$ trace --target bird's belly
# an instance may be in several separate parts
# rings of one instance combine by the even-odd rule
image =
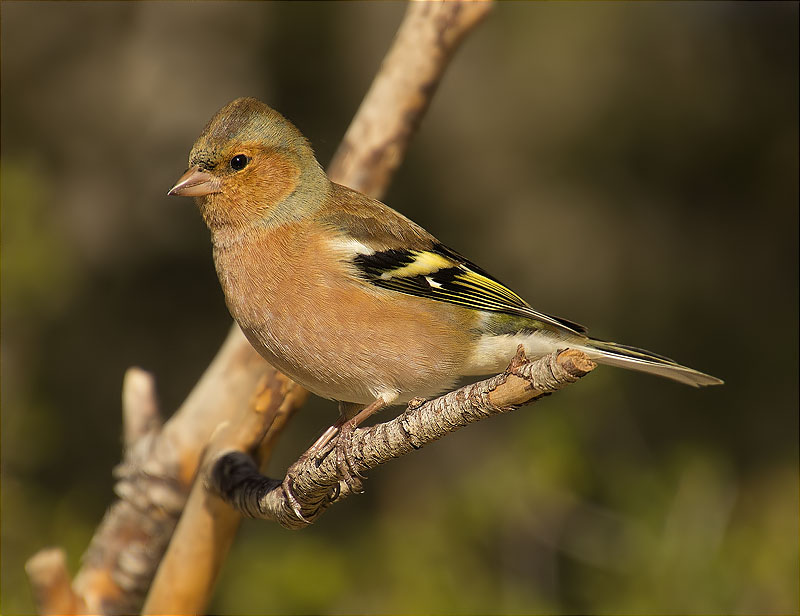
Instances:
[[[253,346],[274,366],[317,395],[334,400],[367,404],[379,397],[405,402],[416,396],[429,397],[449,388],[464,372],[466,340],[470,335],[461,322],[454,324],[451,314],[445,311],[445,320],[440,313],[423,309],[401,296],[397,298],[352,289],[346,293],[327,287],[310,293],[281,294],[282,302],[259,302],[260,309],[255,312],[231,311]]]

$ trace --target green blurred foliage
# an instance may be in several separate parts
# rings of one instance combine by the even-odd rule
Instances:
[[[542,310],[591,325],[595,335],[649,348],[726,379],[726,386],[702,391],[618,370],[599,369],[582,383],[533,407],[471,427],[372,473],[366,494],[335,507],[312,528],[294,534],[267,523],[246,522],[231,552],[210,609],[214,613],[404,612],[449,613],[795,613],[798,608],[798,5],[794,3],[499,3],[454,59],[386,200],[508,283]],[[2,614],[33,611],[22,563],[39,548],[53,544],[67,548],[73,570],[112,496],[110,471],[119,458],[121,378],[127,366],[138,364],[157,374],[165,414],[176,408],[212,357],[230,323],[211,263],[207,234],[191,203],[164,196],[183,169],[191,143],[217,108],[237,96],[257,95],[297,122],[326,164],[378,68],[405,7],[397,3],[13,3],[2,3],[2,568]],[[278,475],[336,415],[333,404],[315,399],[291,424],[272,462]]]

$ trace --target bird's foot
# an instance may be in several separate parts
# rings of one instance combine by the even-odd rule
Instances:
[[[363,492],[363,480],[367,478],[358,471],[353,462],[350,452],[350,447],[356,426],[355,422],[351,421],[347,421],[342,424],[339,429],[339,433],[335,441],[336,467],[341,482],[343,482],[351,493],[359,493]]]
[[[287,470],[286,475],[282,483],[282,487],[286,500],[296,517],[306,523],[311,523],[303,516],[302,506],[295,494],[294,487],[297,477],[310,459],[318,468],[332,451],[337,450],[338,439],[341,429],[341,421],[331,426],[318,438],[316,442],[307,449]],[[337,483],[328,496],[328,501],[331,502],[339,497],[341,484]],[[342,468],[338,463],[338,453],[337,456],[337,469]],[[352,485],[348,481],[348,486]]]
[[[287,470],[286,475],[281,485],[286,500],[289,506],[297,518],[307,524],[312,523],[304,517],[302,511],[302,507],[294,492],[294,483],[300,469],[308,458],[307,451],[293,464]]]

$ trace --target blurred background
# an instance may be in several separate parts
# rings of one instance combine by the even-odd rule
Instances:
[[[244,523],[209,610],[220,614],[388,612],[473,613],[796,613],[798,599],[798,4],[768,3],[500,3],[459,51],[385,200],[510,285],[539,309],[591,326],[594,335],[648,348],[725,379],[726,386],[703,390],[603,367],[582,382],[534,406],[468,428],[372,473],[365,494],[337,506],[307,531],[290,532],[265,522]],[[215,111],[234,97],[255,95],[298,124],[327,164],[387,50],[405,7],[398,3],[11,3],[2,4],[2,614],[33,611],[22,563],[42,546],[65,546],[73,572],[112,496],[111,470],[120,457],[120,386],[125,368],[136,364],[156,373],[165,414],[177,408],[214,354],[231,324],[213,268],[207,232],[191,201],[167,198],[165,193],[184,169],[192,142]],[[271,463],[276,476],[337,416],[333,403],[315,399],[295,418]]]

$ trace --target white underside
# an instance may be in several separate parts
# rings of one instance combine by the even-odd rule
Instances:
[[[467,375],[481,375],[499,372],[505,369],[515,354],[519,344],[523,344],[526,355],[529,359],[537,359],[556,350],[574,346],[565,341],[551,336],[540,334],[518,335],[483,336],[479,341],[468,362],[468,370]]]
[[[681,365],[654,361],[627,355],[625,349],[614,349],[608,350],[595,347],[590,339],[577,337],[573,339],[563,338],[550,334],[537,332],[532,334],[485,336],[478,343],[468,363],[468,375],[481,375],[503,371],[515,354],[518,345],[522,344],[528,359],[536,359],[560,349],[572,348],[585,352],[590,358],[599,363],[656,375],[696,387],[721,384],[720,379]]]

